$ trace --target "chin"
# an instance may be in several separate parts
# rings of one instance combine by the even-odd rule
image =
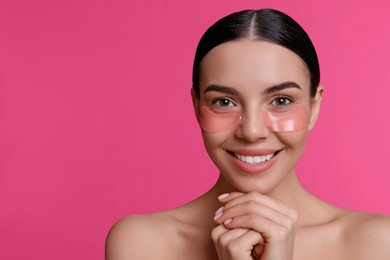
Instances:
[[[252,174],[245,173],[238,170],[233,167],[218,167],[220,170],[220,180],[221,184],[227,188],[245,193],[253,191],[257,191],[263,194],[267,194],[270,193],[288,181],[289,177],[295,173],[294,166],[296,165],[291,162],[291,165],[285,165],[275,164],[270,168],[266,171],[256,175]]]

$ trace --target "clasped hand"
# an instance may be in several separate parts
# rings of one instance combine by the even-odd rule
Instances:
[[[295,233],[295,229],[297,221],[297,215],[296,211],[258,192],[242,193],[236,191],[231,193],[222,195],[218,198],[223,205],[215,214],[215,220],[216,226],[213,230],[211,235],[217,251],[220,260],[250,260],[254,259],[265,260],[291,260],[293,256]]]

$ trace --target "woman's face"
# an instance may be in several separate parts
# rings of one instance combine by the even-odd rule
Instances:
[[[310,77],[309,72],[302,60],[294,53],[287,49],[278,45],[263,41],[246,40],[225,42],[211,50],[204,58],[201,64],[199,84],[200,98],[196,99],[193,92],[193,98],[196,114],[201,126],[203,139],[207,152],[221,172],[221,176],[228,184],[241,191],[246,192],[257,190],[264,193],[268,193],[285,181],[294,168],[304,149],[308,132],[313,126],[318,113],[322,94],[322,87],[318,89],[316,97],[310,97]]]

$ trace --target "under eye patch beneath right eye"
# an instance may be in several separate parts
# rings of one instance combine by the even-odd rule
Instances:
[[[212,133],[228,131],[234,129],[238,124],[241,118],[241,112],[233,112],[219,113],[212,111],[210,107],[204,106],[200,106],[200,127],[206,132]]]

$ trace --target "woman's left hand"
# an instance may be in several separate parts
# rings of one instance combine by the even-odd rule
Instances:
[[[223,225],[228,229],[232,230],[237,229],[246,229],[255,231],[261,234],[264,240],[264,244],[254,247],[254,253],[257,259],[271,260],[275,259],[280,260],[288,260],[293,259],[293,254],[295,235],[295,229],[297,221],[297,215],[296,211],[277,201],[269,197],[258,192],[243,193],[237,192],[233,192],[226,195],[220,196],[220,202],[224,204],[222,209],[216,215],[215,221],[217,225]]]

